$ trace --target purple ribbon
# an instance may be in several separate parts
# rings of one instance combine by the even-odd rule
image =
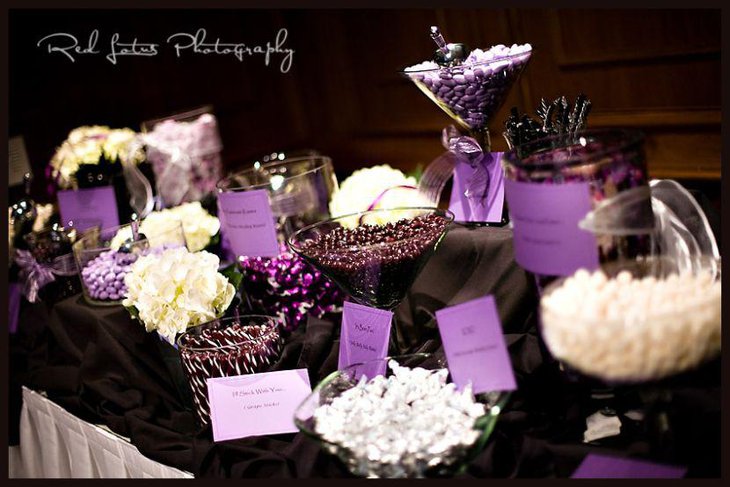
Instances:
[[[38,293],[40,289],[49,283],[55,280],[52,268],[48,266],[38,263],[34,256],[29,251],[16,249],[15,261],[20,268],[19,276],[23,283],[23,294],[29,302],[34,303],[38,300]]]
[[[443,129],[442,136],[442,143],[446,150],[447,150],[455,156],[458,162],[465,163],[474,169],[474,173],[465,183],[466,187],[465,194],[469,201],[471,206],[475,203],[483,208],[486,204],[486,198],[488,194],[490,186],[490,166],[496,162],[497,158],[487,157],[477,140],[471,137],[461,135],[459,131],[452,125]]]

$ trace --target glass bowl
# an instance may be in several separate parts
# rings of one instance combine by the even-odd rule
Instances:
[[[469,462],[475,458],[484,448],[493,430],[501,411],[505,406],[510,396],[509,392],[500,391],[486,392],[475,396],[476,401],[485,405],[488,412],[475,421],[474,428],[481,433],[474,443],[457,458],[450,458],[436,465],[419,464],[414,468],[404,469],[402,465],[386,464],[366,458],[360,458],[351,450],[343,445],[326,440],[317,432],[314,416],[316,408],[330,403],[344,392],[356,386],[363,368],[386,369],[385,378],[390,377],[392,372],[387,366],[387,361],[394,360],[400,365],[412,368],[420,367],[434,372],[447,367],[445,359],[429,353],[418,353],[414,354],[388,357],[353,365],[331,374],[321,381],[295,411],[294,422],[301,432],[318,442],[324,450],[338,457],[354,475],[377,478],[400,477],[441,477],[453,475],[464,471]],[[447,381],[451,382],[450,375]]]
[[[417,69],[406,68],[401,73],[415,83],[419,89],[463,128],[472,132],[486,131],[488,124],[504,102],[511,88],[527,65],[532,53],[532,49],[509,55],[497,56],[490,60],[471,64],[466,63],[454,66],[443,66],[435,68]]]
[[[119,233],[131,233],[131,223],[106,229],[92,228],[73,244],[73,251],[81,277],[82,287],[85,300],[90,304],[103,306],[121,304],[126,292],[124,277],[133,263],[142,255],[167,249],[187,246],[181,222],[176,222],[158,232],[139,235],[137,240],[128,239],[125,243],[120,238],[116,243],[114,237]]]
[[[402,301],[411,285],[423,267],[435,251],[454,218],[453,213],[436,208],[422,207],[405,207],[401,208],[371,210],[325,220],[303,228],[290,237],[289,242],[291,249],[334,281],[359,303],[381,309],[394,309]],[[366,227],[380,227],[384,231],[394,231],[394,236],[385,237],[384,241],[365,245],[357,241],[357,232]],[[329,250],[326,241],[331,233],[343,230],[350,233],[347,238],[353,239],[348,245]],[[421,224],[418,229],[409,228],[408,234],[401,234],[395,225],[399,222],[412,220],[418,217],[434,218],[433,225]],[[325,244],[311,244],[325,240]]]
[[[337,191],[338,185],[331,159],[327,156],[315,155],[287,157],[282,153],[283,158],[263,163],[256,161],[248,168],[228,176],[217,183],[218,192],[234,192],[258,190],[267,190],[272,211],[275,218],[279,241],[284,242],[292,233],[305,226],[329,218],[329,202],[333,193]]]
[[[216,182],[221,178],[223,165],[222,156],[223,147],[217,121],[210,104],[196,109],[153,120],[142,122],[142,138],[146,147],[147,160],[150,164],[154,173],[157,192],[165,207],[175,207],[185,202],[198,201],[215,192]]]
[[[655,383],[692,370],[718,356],[721,349],[721,296],[719,290],[700,296],[687,296],[686,300],[669,303],[670,307],[653,311],[660,303],[652,303],[642,310],[622,310],[614,317],[593,316],[587,317],[557,307],[549,298],[573,275],[555,280],[545,290],[540,303],[541,334],[550,353],[562,363],[569,373],[577,373],[589,380],[598,381],[609,386]],[[677,265],[670,259],[655,257],[640,258],[612,261],[601,266],[609,280],[626,270],[636,279],[652,277],[662,282],[677,273]],[[705,268],[712,282],[720,282],[720,260],[707,256]],[[661,285],[672,285],[668,282]]]
[[[277,317],[258,315],[241,315],[220,318],[188,329],[178,337],[177,344],[183,368],[193,398],[198,424],[202,427],[210,422],[210,408],[206,381],[210,378],[236,376],[261,372],[278,360],[282,345],[280,339],[281,323]]]
[[[647,169],[644,148],[644,135],[637,131],[613,129],[593,129],[575,133],[545,137],[519,145],[503,154],[502,162],[506,180],[527,184],[556,186],[582,182],[588,185],[590,207],[595,208],[601,201],[633,188],[648,187]],[[617,236],[601,235],[595,239],[600,262],[604,262],[621,257],[633,257],[649,254],[649,237],[642,235]],[[552,281],[561,276],[542,274],[534,274],[540,291]],[[643,208],[636,208],[650,218],[652,214],[651,203],[647,200]],[[522,224],[520,220],[515,221],[515,215],[511,215],[515,227]]]

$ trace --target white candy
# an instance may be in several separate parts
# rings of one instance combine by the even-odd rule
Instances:
[[[409,477],[422,475],[426,464],[431,466],[455,461],[481,434],[474,428],[475,420],[486,413],[485,405],[474,401],[471,385],[459,392],[453,384],[446,384],[447,369],[432,370],[404,367],[391,360],[388,365],[394,374],[386,379],[380,375],[368,381],[362,377],[355,387],[345,391],[329,404],[318,407],[314,413],[315,429],[324,439],[347,448],[355,458],[355,473],[385,477]]]
[[[582,268],[541,300],[542,328],[544,339],[555,357],[584,373],[609,380],[623,380],[636,381],[660,378],[689,369],[718,354],[721,349],[721,283],[706,272],[672,275],[663,279],[648,277],[634,279],[629,272],[623,271],[610,280],[600,271],[590,273]]]

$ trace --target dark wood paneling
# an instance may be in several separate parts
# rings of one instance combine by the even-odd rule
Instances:
[[[594,103],[589,125],[638,127],[647,133],[647,151],[651,176],[715,180],[720,178],[720,11],[700,10],[438,10],[219,11],[211,12],[12,12],[10,23],[10,128],[12,134],[23,134],[37,175],[71,127],[94,123],[136,127],[143,120],[210,103],[219,117],[227,165],[232,168],[274,149],[315,148],[332,156],[341,175],[366,164],[388,163],[408,171],[440,154],[440,131],[450,120],[399,73],[402,68],[431,56],[434,46],[427,33],[430,25],[439,24],[449,41],[462,41],[473,47],[529,42],[534,46],[533,59],[491,125],[494,149],[505,149],[501,126],[512,105],[532,112],[541,98],[586,93]],[[227,58],[162,55],[151,59],[125,59],[117,66],[97,60],[84,60],[73,64],[41,52],[34,45],[41,36],[57,31],[87,32],[96,27],[107,34],[116,30],[144,38],[157,38],[169,32],[192,31],[205,26],[212,35],[247,42],[269,40],[281,26],[289,30],[288,45],[296,50],[293,67],[287,75],[253,61],[238,62]]]

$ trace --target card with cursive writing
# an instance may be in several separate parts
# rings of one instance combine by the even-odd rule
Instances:
[[[311,387],[306,369],[296,369],[229,377],[209,378],[207,382],[213,437],[216,442],[255,436],[298,432],[293,420],[295,410],[311,392]]]
[[[504,203],[504,176],[500,161],[503,152],[492,152],[485,155],[489,162],[485,162],[489,174],[487,192],[486,197],[482,203],[478,202],[471,204],[465,194],[468,182],[474,175],[477,170],[465,163],[457,163],[454,168],[453,183],[450,199],[449,210],[454,213],[456,221],[501,222]]]
[[[686,473],[687,469],[683,467],[660,464],[643,460],[615,457],[591,453],[587,455],[570,478],[619,478],[628,479],[651,478],[682,478]]]
[[[110,186],[103,187],[87,188],[75,190],[67,190],[59,191],[57,195],[62,223],[67,227],[71,221],[78,231],[83,231],[99,224],[104,229],[120,225],[114,188]]]
[[[457,305],[441,309],[436,311],[437,322],[452,379],[460,389],[471,382],[475,394],[491,391],[507,391],[516,389],[516,383],[510,359],[507,350],[495,301],[492,294]]]
[[[551,185],[505,180],[505,190],[511,219],[513,223],[515,260],[526,270],[539,274],[564,276],[570,275],[580,268],[595,269],[599,266],[597,242],[593,234],[578,227],[578,223],[592,209],[588,183],[579,182]]]
[[[228,192],[218,192],[218,205],[223,216],[222,222],[226,238],[236,256],[253,256],[270,257],[278,255],[279,247],[274,218],[267,191],[263,190]]]
[[[377,309],[346,301],[343,307],[342,321],[339,350],[338,369],[342,369],[350,365],[382,358],[387,356],[393,312]],[[359,366],[354,374],[357,379],[363,374],[370,378],[379,375],[384,375],[387,364],[385,362]]]

